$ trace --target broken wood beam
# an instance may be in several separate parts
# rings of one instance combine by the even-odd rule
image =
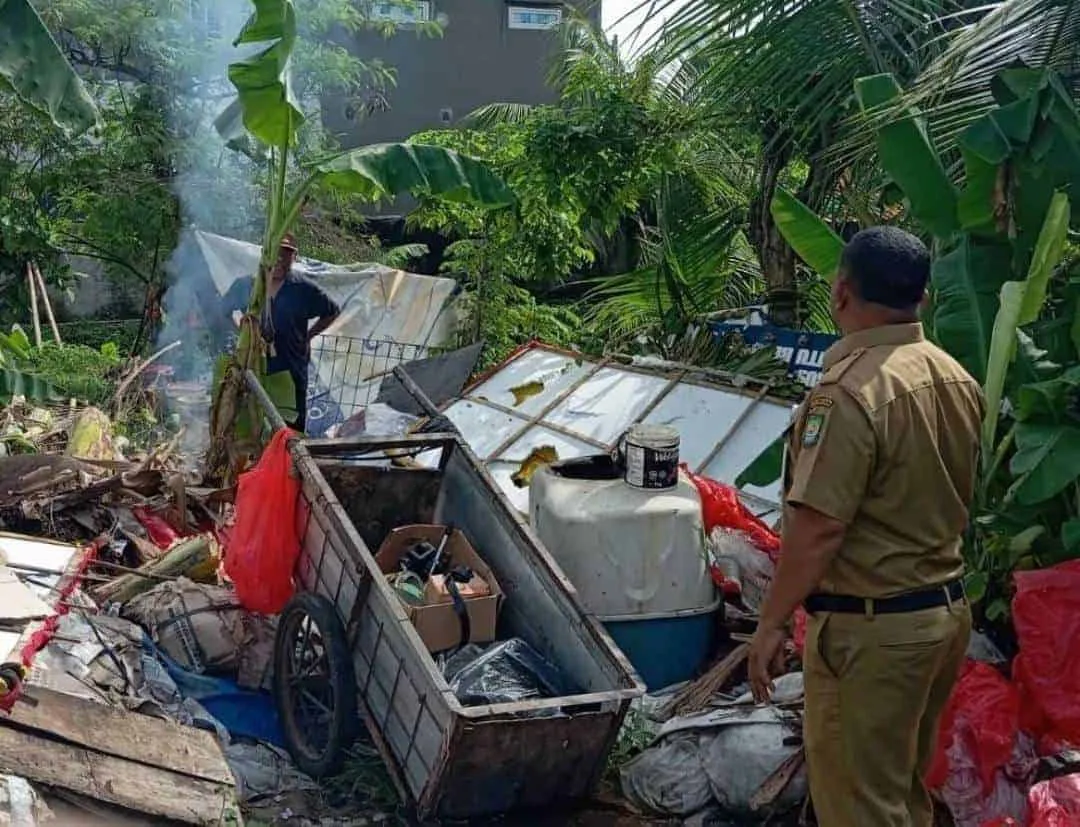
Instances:
[[[31,262],[30,266],[36,279],[42,301],[50,327],[57,345],[63,345],[54,313],[50,298],[48,295],[45,281],[39,267],[35,263]]]
[[[39,349],[42,345],[42,339],[40,317],[38,306],[38,293],[32,265],[27,262],[26,271],[31,307],[32,325],[34,336],[34,346]]]
[[[0,716],[0,772],[20,776],[33,783],[64,790],[155,818],[197,825],[240,823],[235,784],[222,752],[210,733],[168,721],[118,709],[32,685],[29,690],[37,705],[17,704],[10,716]]]
[[[194,574],[197,570],[216,567],[217,550],[216,543],[209,535],[204,534],[182,540],[158,558],[129,573],[122,575],[112,582],[91,590],[91,595],[98,603],[111,602],[124,603],[153,588],[156,583],[164,579],[173,579],[183,576],[198,579]]]
[[[749,654],[749,644],[742,643],[726,656],[715,664],[705,673],[678,692],[660,711],[660,717],[666,720],[672,717],[691,714],[701,711],[707,707],[711,699],[727,685],[738,668],[742,666]]]

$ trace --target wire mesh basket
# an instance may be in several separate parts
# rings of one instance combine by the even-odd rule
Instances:
[[[420,344],[399,342],[393,340],[331,335],[322,335],[313,342],[307,394],[307,432],[313,436],[324,434],[328,428],[347,419],[375,401],[383,381],[399,365],[436,355],[441,350]]]

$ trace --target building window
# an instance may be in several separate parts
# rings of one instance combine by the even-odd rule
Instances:
[[[546,6],[509,6],[508,11],[508,24],[511,29],[545,30],[557,27],[562,22],[562,9],[558,7]]]
[[[371,5],[371,19],[382,22],[391,22],[397,24],[412,24],[420,22],[428,22],[432,19],[430,0],[397,0],[393,2],[382,2],[378,0]]]

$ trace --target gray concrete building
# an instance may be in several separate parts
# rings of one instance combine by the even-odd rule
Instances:
[[[569,5],[549,0],[417,0],[411,5],[371,0],[371,16],[395,21],[400,29],[389,39],[372,30],[348,36],[347,45],[366,60],[377,59],[396,69],[397,85],[385,91],[382,109],[366,116],[353,101],[323,100],[323,121],[346,148],[373,143],[403,140],[420,131],[452,126],[480,106],[495,102],[539,104],[554,100],[555,94],[546,83],[551,58],[560,44],[555,30],[572,5],[599,24],[601,0],[571,0]],[[425,37],[411,30],[416,20],[437,21],[442,27],[442,37]]]

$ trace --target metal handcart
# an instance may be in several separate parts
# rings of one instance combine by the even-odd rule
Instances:
[[[296,439],[289,445],[309,516],[296,573],[297,593],[280,616],[274,657],[274,689],[288,747],[299,767],[315,777],[334,773],[363,722],[377,746],[401,795],[415,803],[420,816],[463,819],[534,807],[551,807],[587,796],[599,779],[631,702],[644,693],[644,686],[600,624],[582,609],[571,584],[459,435],[443,433],[384,438]],[[498,626],[499,637],[516,636],[524,639],[567,674],[581,690],[573,696],[474,706],[460,704],[373,557],[392,528],[417,523],[451,524],[462,530],[493,572],[505,595]],[[274,428],[285,425],[252,374],[248,382]],[[402,454],[427,460],[403,462]]]

